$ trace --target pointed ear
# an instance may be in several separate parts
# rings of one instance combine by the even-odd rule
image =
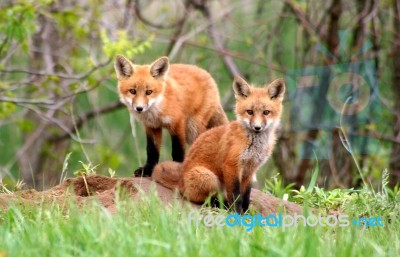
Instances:
[[[277,79],[270,83],[267,87],[268,93],[271,99],[274,100],[278,100],[282,101],[284,96],[285,90],[285,83],[283,79],[281,78],[279,79]]]
[[[117,55],[115,59],[114,67],[117,74],[118,79],[127,78],[129,78],[134,73],[133,64],[125,57],[121,55]]]
[[[242,78],[238,76],[235,76],[234,79],[233,85],[233,89],[235,93],[235,96],[238,97],[246,98],[250,93],[250,87],[248,83]]]
[[[150,68],[150,72],[153,77],[157,79],[160,78],[165,77],[167,74],[169,70],[169,61],[168,57],[161,57],[152,63]]]

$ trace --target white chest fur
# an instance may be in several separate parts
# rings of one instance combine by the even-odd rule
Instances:
[[[162,122],[161,121],[159,108],[157,106],[153,106],[146,111],[142,113],[139,113],[135,111],[133,111],[134,117],[139,120],[146,126],[154,128],[160,127]]]
[[[263,133],[249,133],[249,140],[250,144],[248,146],[244,151],[241,156],[241,161],[245,168],[247,165],[251,170],[256,169],[267,161],[270,152],[269,149],[273,143],[272,141],[273,139],[270,132]]]
[[[146,111],[142,113],[133,112],[135,118],[141,121],[145,126],[153,128],[157,128],[167,126],[171,123],[171,117],[164,115],[161,114],[160,109],[158,105],[153,105]]]
[[[160,96],[153,100],[149,100],[149,107],[146,111],[139,113],[132,108],[132,104],[131,100],[127,99],[121,98],[121,101],[127,105],[130,111],[136,119],[142,122],[145,126],[153,128],[157,128],[167,126],[171,124],[172,120],[170,116],[164,115],[163,115],[161,111],[163,98],[161,94]]]

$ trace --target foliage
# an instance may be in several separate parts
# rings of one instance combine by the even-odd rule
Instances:
[[[137,39],[132,39],[128,36],[127,32],[123,30],[117,31],[117,35],[118,41],[113,41],[109,39],[105,30],[101,30],[101,38],[103,42],[103,50],[106,56],[113,58],[115,55],[123,53],[127,57],[131,59],[137,55],[142,53],[151,46],[151,42],[154,38],[153,34],[145,41],[141,41]]]
[[[87,164],[81,161],[78,161],[81,163],[82,167],[82,169],[80,169],[74,172],[74,175],[78,176],[82,176],[85,186],[87,194],[88,195],[92,195],[92,193],[89,188],[86,177],[92,175],[96,174],[96,168],[100,165],[94,165],[90,162]]]
[[[175,256],[335,256],[396,256],[400,250],[400,223],[398,219],[388,223],[382,228],[377,227],[366,229],[353,226],[347,227],[292,227],[283,232],[278,228],[256,227],[250,232],[246,232],[245,227],[208,227],[201,223],[197,227],[194,222],[188,223],[189,209],[184,208],[178,203],[169,208],[164,207],[154,195],[146,196],[139,206],[123,197],[118,199],[118,212],[111,214],[95,202],[79,208],[72,203],[65,203],[72,207],[68,210],[56,204],[50,206],[28,207],[20,207],[14,206],[5,211],[0,209],[0,252],[8,256],[117,256],[164,256],[173,254]],[[223,210],[220,214],[227,215]],[[203,213],[208,211],[203,209]]]
[[[5,184],[1,178],[0,181],[0,193],[3,193],[10,194],[16,191],[22,190],[24,188],[25,184],[22,180],[19,180],[14,183],[11,183],[11,190],[9,189],[10,185],[6,185],[6,182]],[[8,184],[10,184],[9,182]]]
[[[333,210],[341,212],[352,213],[361,217],[374,215],[381,216],[388,220],[398,219],[400,214],[400,195],[398,187],[391,189],[388,185],[388,173],[383,171],[382,180],[382,189],[377,192],[368,187],[359,190],[349,189],[340,189],[326,190],[317,186],[316,185],[312,191],[307,191],[303,186],[298,190],[293,190],[293,196],[291,199],[299,204],[316,208],[321,209],[328,213]]]
[[[296,227],[283,232],[278,229],[257,227],[249,234],[242,228],[210,228],[187,223],[188,210],[176,204],[166,209],[152,194],[139,205],[118,195],[118,212],[112,215],[95,202],[79,208],[73,200],[63,205],[13,206],[7,210],[0,209],[0,256],[146,256],[150,253],[156,256],[397,256],[400,251],[400,188],[389,184],[390,164],[396,164],[396,126],[400,108],[395,79],[398,69],[391,67],[400,56],[396,51],[398,30],[394,27],[398,15],[394,1],[386,0],[375,6],[375,1],[217,1],[192,1],[198,3],[183,10],[191,1],[141,1],[141,8],[131,13],[140,1],[93,1],[11,0],[0,2],[0,193],[11,193],[25,187],[20,177],[27,181],[36,173],[35,180],[51,172],[59,174],[61,182],[69,175],[83,176],[88,196],[96,193],[89,191],[85,176],[102,172],[114,177],[128,175],[145,161],[145,137],[143,129],[130,120],[126,109],[116,109],[111,113],[96,112],[103,107],[119,101],[112,61],[116,54],[123,54],[139,63],[149,63],[161,55],[171,55],[171,62],[191,63],[208,70],[217,82],[228,116],[233,119],[231,91],[232,65],[251,82],[260,85],[277,77],[284,77],[294,71],[302,72],[324,68],[335,73],[348,65],[373,61],[374,65],[367,75],[375,77],[380,86],[378,95],[371,94],[377,101],[365,124],[341,115],[345,122],[338,129],[320,121],[314,129],[327,132],[327,141],[309,137],[308,122],[305,130],[294,129],[295,111],[303,110],[306,117],[318,118],[322,96],[297,107],[293,101],[304,88],[306,94],[299,97],[310,97],[313,85],[289,84],[280,136],[275,152],[277,157],[266,165],[276,165],[282,172],[265,181],[265,190],[274,195],[326,213],[345,213],[355,217],[379,216],[385,219],[384,228],[328,227]],[[299,164],[311,156],[302,156],[302,146],[320,146],[314,154],[320,157],[327,148],[331,155],[318,159],[318,165],[311,173],[312,161],[298,187],[308,179],[311,183],[293,191],[294,184],[287,184],[287,175],[298,171]],[[170,138],[164,137],[160,160],[170,159]],[[367,156],[353,141],[360,133],[365,137]],[[345,98],[351,87],[343,86],[338,95]],[[270,168],[261,171],[265,177],[271,177]],[[181,14],[187,19],[172,26]],[[328,189],[343,184],[351,189]],[[25,160],[29,164],[25,170],[20,167]],[[361,186],[355,182],[359,177],[364,181]],[[35,163],[49,165],[32,168]],[[335,3],[342,3],[341,8],[333,8]],[[227,214],[224,210],[213,210],[217,213]],[[68,133],[64,140],[56,137]],[[76,124],[82,116],[82,126]],[[147,19],[139,18],[138,11]],[[211,212],[206,207],[200,212]]]
[[[307,191],[303,185],[299,190],[293,190],[294,195],[292,199],[299,204],[303,205],[307,205],[313,207],[323,209],[328,212],[330,210],[343,210],[344,206],[351,198],[351,194],[355,190],[347,189],[335,189],[328,191],[322,188],[315,186],[312,191]]]
[[[80,132],[75,126],[76,118],[84,113],[119,100],[115,88],[115,79],[109,77],[113,72],[112,60],[116,54],[124,54],[132,59],[150,48],[154,35],[150,34],[142,37],[135,36],[125,27],[119,26],[118,14],[101,12],[104,4],[96,1],[78,2],[74,4],[67,2],[58,3],[50,0],[18,0],[0,4],[0,74],[2,78],[0,85],[0,146],[5,150],[0,157],[0,174],[14,181],[17,176],[27,180],[40,178],[31,172],[39,173],[41,169],[50,170],[40,165],[57,159],[64,152],[71,152],[71,171],[77,169],[78,160],[89,157],[114,169],[121,166],[125,155],[119,151],[113,151],[109,148],[110,138],[98,133],[92,141],[102,142],[100,144],[83,146],[86,137],[90,137],[95,133],[86,133],[91,127],[85,119],[86,130]],[[66,149],[59,149],[57,154],[52,147],[56,141],[51,138],[69,131],[73,138],[72,143],[63,144]],[[32,137],[32,141],[46,139],[46,142],[32,144],[39,148],[24,156],[16,156],[18,149],[27,149],[31,145],[29,137],[44,127],[39,138]],[[68,175],[72,175],[59,161],[51,167],[51,172],[59,173],[61,181]],[[100,126],[104,129],[117,121],[123,123],[123,119],[114,116],[111,122],[105,122]],[[26,169],[21,168],[21,162],[38,163],[38,166]],[[101,21],[105,16],[114,22],[105,25]],[[41,102],[46,104],[33,104],[25,103],[25,99]],[[99,128],[100,114],[96,116],[96,128]],[[54,114],[48,115],[48,109],[56,110]],[[39,188],[47,185],[35,184]],[[130,143],[126,141],[124,148]],[[34,158],[40,158],[39,163]],[[97,155],[99,149],[102,153]],[[67,141],[72,140],[67,136]],[[115,130],[111,130],[113,135]]]
[[[266,178],[264,187],[262,191],[271,193],[273,195],[279,198],[287,200],[289,195],[292,191],[292,190],[295,185],[295,183],[291,183],[287,185],[285,185],[279,173],[277,173],[271,179],[267,179]]]
[[[96,174],[96,169],[99,165],[100,164],[94,165],[91,162],[87,163],[87,164],[81,161],[78,161],[81,163],[82,167],[82,169],[80,169],[74,172],[74,175],[79,176],[85,175],[88,176]]]
[[[311,156],[302,156],[307,145],[316,150],[316,155],[331,154],[321,160],[321,171],[314,178],[315,184],[305,190],[313,190],[324,175],[324,187],[331,188],[341,185],[357,188],[358,176],[366,183],[377,189],[382,169],[390,167],[395,132],[393,128],[396,101],[394,87],[379,87],[379,95],[369,95],[376,100],[365,124],[356,117],[350,124],[345,116],[342,133],[346,130],[348,138],[339,146],[341,134],[335,138],[336,128],[319,119],[320,99],[346,98],[352,87],[344,86],[326,96],[316,97],[299,108],[294,103],[297,98],[318,94],[310,85],[300,85],[303,79],[292,82],[291,72],[307,73],[304,82],[313,76],[307,71],[327,68],[334,73],[346,71],[341,68],[357,63],[374,62],[373,68],[366,73],[381,85],[391,85],[395,72],[390,68],[395,57],[391,54],[395,35],[393,25],[394,3],[387,1],[378,6],[360,1],[326,1],[316,4],[312,1],[229,1],[225,2],[195,1],[142,1],[137,6],[135,1],[91,1],[11,0],[0,3],[0,134],[0,173],[14,181],[21,176],[31,187],[32,170],[36,181],[51,170],[63,178],[79,168],[79,159],[102,164],[100,171],[107,174],[107,167],[118,171],[119,175],[131,175],[133,170],[145,162],[145,136],[141,126],[132,127],[134,138],[129,135],[130,127],[127,111],[120,107],[108,112],[95,112],[118,101],[115,75],[112,62],[116,54],[123,54],[137,63],[149,63],[159,56],[168,55],[172,62],[194,64],[208,70],[217,82],[225,110],[230,119],[234,119],[231,91],[232,77],[236,70],[254,84],[262,85],[278,77],[284,77],[288,86],[281,134],[274,152],[279,157],[267,163],[282,171],[282,180],[273,180],[265,186],[279,197],[290,196],[291,185],[282,185],[290,180],[286,176],[291,173],[290,183],[296,179],[297,187],[304,183],[309,176],[298,176],[300,164]],[[301,120],[303,128],[295,128],[297,109],[317,123],[316,130],[321,133],[313,139],[303,134],[311,131],[307,119]],[[164,137],[161,152],[161,160],[170,159],[170,138]],[[64,155],[71,152],[71,166],[67,171],[62,167]],[[354,145],[350,154],[344,150],[354,138],[361,137],[367,138]],[[272,177],[271,169],[262,168],[262,177]],[[338,24],[332,24],[332,10],[337,10]],[[310,161],[302,171],[308,175],[314,161]],[[82,124],[75,126],[80,117],[88,113],[94,114],[82,119]],[[332,8],[334,2],[342,2],[342,8]],[[31,144],[38,149],[24,152]],[[350,17],[358,17],[363,20],[355,22]],[[327,141],[322,140],[322,133],[326,133]],[[330,27],[337,27],[336,31],[328,32]],[[333,179],[334,169],[340,175]],[[307,92],[301,96],[299,89]],[[357,15],[362,10],[368,13]],[[330,101],[322,105],[329,107]],[[365,149],[359,149],[365,142]]]
[[[69,163],[68,162],[70,157],[72,153],[71,152],[67,154],[65,158],[63,163],[62,170],[60,178],[60,183],[62,183],[66,177]]]
[[[37,14],[36,10],[42,6],[47,4],[51,2],[51,0],[42,0],[36,1],[26,0],[22,0],[15,4],[11,5],[6,8],[0,8],[0,31],[3,33],[0,33],[0,39],[4,41],[0,48],[0,57],[6,52],[13,41],[20,43],[27,47],[27,38],[35,32],[36,28],[36,24]]]
[[[109,167],[108,172],[109,175],[112,179],[115,175],[116,171],[110,168]]]

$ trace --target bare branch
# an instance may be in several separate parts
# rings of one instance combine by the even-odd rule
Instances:
[[[78,129],[88,121],[93,118],[101,114],[103,114],[117,110],[123,107],[123,104],[119,101],[117,101],[109,105],[107,105],[98,109],[94,109],[83,114],[78,117],[75,122],[75,125],[68,128],[67,131],[72,131],[75,127]],[[65,133],[52,137],[51,140],[54,141],[64,140],[70,136],[69,133]]]
[[[47,115],[43,113],[39,110],[36,108],[30,106],[24,105],[24,107],[30,110],[40,117],[56,125],[62,130],[73,140],[79,143],[86,144],[84,143],[91,144],[95,143],[95,141],[93,140],[82,140],[78,138],[73,134],[71,129],[66,126],[63,122],[53,117],[54,116]]]
[[[53,100],[47,99],[49,100],[36,100],[17,98],[1,97],[0,95],[0,103],[1,101],[5,102],[9,102],[17,104],[29,104],[44,105],[48,108],[50,108],[54,105],[60,101],[60,99],[67,99],[75,96],[81,94],[89,92],[97,88],[101,83],[102,82],[110,78],[107,76],[96,82],[96,84],[89,88],[84,89],[65,95]]]
[[[5,69],[0,69],[0,73],[24,73],[39,76],[53,76],[65,79],[80,80],[87,78],[89,76],[97,70],[110,64],[113,58],[109,58],[109,59],[104,62],[103,62],[92,68],[87,72],[83,74],[77,75],[73,75],[61,73],[52,73],[37,71],[30,70],[10,69],[9,70]]]
[[[4,97],[0,97],[0,102],[8,102],[18,104],[31,104],[48,105],[52,105],[56,102],[53,101],[45,100],[36,100],[24,99],[14,98]]]
[[[185,3],[185,10],[184,15],[179,23],[178,23],[174,33],[168,46],[166,51],[166,55],[170,55],[170,54],[174,47],[177,42],[177,40],[181,34],[189,16],[190,10],[189,6],[190,0],[186,0]]]
[[[227,49],[226,48],[222,50],[215,47],[212,47],[203,45],[190,41],[186,41],[182,44],[187,45],[189,45],[194,47],[201,48],[216,52],[222,55],[227,55],[232,57],[236,59],[239,59],[246,62],[257,65],[265,67],[272,70],[281,72],[285,72],[284,68],[272,63],[261,62],[256,60],[252,57],[243,55],[242,53],[238,52],[231,51]]]
[[[209,25],[209,29],[211,37],[218,52],[222,54],[222,58],[226,67],[228,69],[232,76],[241,76],[241,72],[235,63],[230,55],[228,55],[226,50],[218,35],[219,34],[215,26],[215,22],[212,17],[210,10],[205,1],[197,2],[192,0],[192,5],[198,10],[202,13],[207,20]],[[223,108],[225,109],[234,95],[231,89],[225,96],[223,100]]]
[[[78,95],[81,94],[89,92],[95,89],[100,86],[102,82],[108,80],[109,78],[109,76],[107,76],[103,78],[102,79],[97,81],[94,85],[88,88],[76,91],[66,95],[61,96],[61,99],[65,99],[73,97]]]
[[[289,0],[285,0],[286,5],[290,8],[290,9],[296,16],[296,17],[300,23],[305,29],[310,36],[316,35],[319,36],[320,31],[317,30],[318,26],[314,24],[311,20],[309,20],[307,16],[293,1]]]
[[[238,8],[247,4],[252,1],[242,1],[241,3],[235,4],[230,5],[229,7],[223,10],[220,10],[217,16],[216,16],[211,20],[202,25],[195,28],[188,33],[178,38],[176,42],[169,55],[169,58],[172,59],[175,57],[181,47],[185,42],[199,33],[209,28],[210,25],[228,14],[233,10],[236,8]]]

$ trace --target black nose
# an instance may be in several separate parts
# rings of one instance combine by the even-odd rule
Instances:
[[[260,126],[256,126],[253,128],[257,131],[261,130],[261,127]]]
[[[143,111],[143,107],[139,106],[138,107],[137,105],[136,110],[139,112]]]

